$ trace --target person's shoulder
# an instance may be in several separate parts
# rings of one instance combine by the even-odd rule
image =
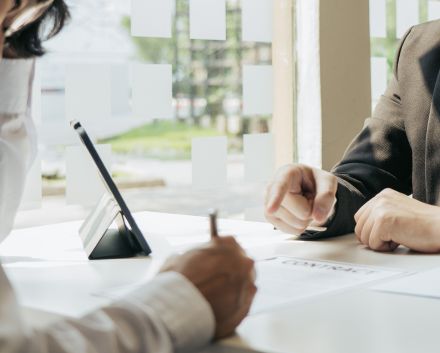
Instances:
[[[431,95],[432,94],[440,69],[440,20],[435,20],[416,25],[409,29],[403,38],[397,52],[394,73],[402,85],[406,87],[406,91],[419,94],[424,91],[427,86]]]
[[[403,37],[397,52],[396,62],[400,69],[399,71],[401,75],[410,68],[408,74],[413,75],[416,73],[414,66],[414,64],[423,66],[423,73],[434,71],[438,72],[440,63],[440,20],[436,20],[427,22],[411,27]],[[397,70],[397,65],[394,69]]]
[[[413,31],[414,31],[431,35],[434,34],[440,35],[440,19],[436,20],[426,22],[413,26]]]
[[[434,46],[440,46],[440,20],[434,20],[417,25],[413,26],[409,31],[407,35],[407,40],[413,43],[417,43],[419,48],[431,49]]]

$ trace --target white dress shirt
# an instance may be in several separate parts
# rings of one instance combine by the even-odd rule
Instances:
[[[132,353],[136,352],[155,353],[167,353],[177,351],[191,351],[208,344],[214,335],[215,322],[213,313],[208,303],[197,289],[184,277],[176,273],[168,273],[162,274],[135,291],[122,300],[78,320],[64,319],[44,329],[36,329],[28,326],[20,315],[20,310],[13,290],[3,270],[0,265],[0,353],[90,353]],[[0,242],[11,232],[15,215],[19,205],[24,186],[26,171],[36,152],[35,131],[30,116],[31,89],[35,63],[31,60],[3,60],[0,64]]]

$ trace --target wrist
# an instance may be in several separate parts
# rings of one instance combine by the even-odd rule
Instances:
[[[335,197],[335,201],[329,214],[327,218],[324,222],[313,224],[313,226],[317,227],[321,227],[325,228],[329,225],[330,225],[333,220],[334,220],[336,213],[336,208],[337,200]]]
[[[326,226],[330,224],[334,219],[336,215],[336,208],[337,200],[336,200],[328,217],[326,223],[325,221],[324,226]]]
[[[432,217],[430,218],[429,227],[430,241],[431,245],[429,247],[433,250],[431,251],[436,253],[440,253],[440,207],[436,206],[430,206],[434,208],[433,211]]]

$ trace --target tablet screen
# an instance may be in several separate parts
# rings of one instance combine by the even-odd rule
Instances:
[[[79,121],[72,121],[71,125],[78,134],[84,146],[85,146],[96,166],[103,182],[107,190],[113,197],[119,206],[130,228],[131,232],[134,236],[139,246],[146,255],[150,254],[151,250],[146,240],[134,219],[123,198],[111,176],[111,175],[105,166],[88,134]],[[131,243],[133,239],[128,239]]]

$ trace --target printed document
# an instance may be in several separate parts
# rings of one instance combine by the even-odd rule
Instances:
[[[356,286],[364,285],[370,282],[377,281],[401,274],[398,270],[391,270],[374,267],[365,266],[343,263],[309,260],[298,258],[279,256],[256,262],[257,272],[257,281],[258,291],[253,305],[251,309],[251,314],[255,314],[270,310],[293,302],[307,299],[332,292],[346,289]]]
[[[403,277],[395,280],[375,287],[374,290],[408,295],[440,299],[440,268],[430,270]]]

